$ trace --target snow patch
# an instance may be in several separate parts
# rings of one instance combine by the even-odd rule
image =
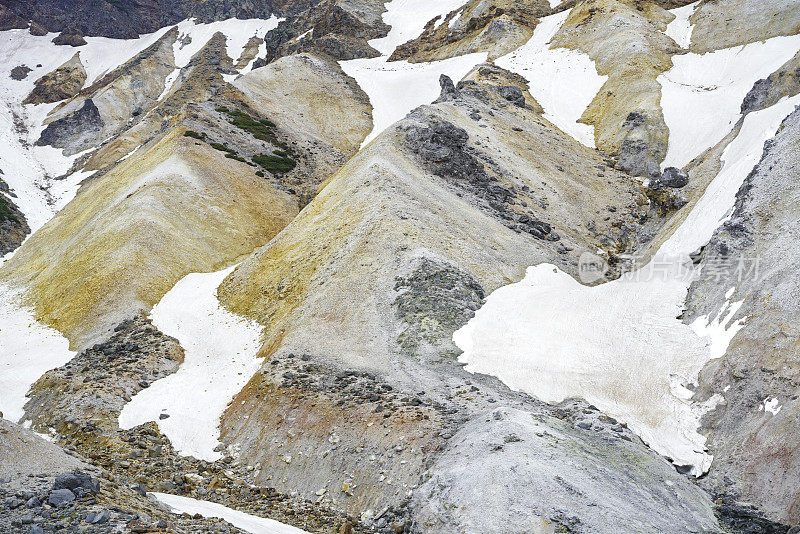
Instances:
[[[694,158],[718,143],[741,117],[740,109],[742,101],[757,80],[767,77],[795,55],[800,46],[800,35],[784,37],[777,37],[761,42],[716,51],[701,55],[693,53],[673,56],[674,67],[657,78],[662,87],[661,103],[666,124],[669,129],[669,143],[664,166],[684,167]]]
[[[535,29],[532,37],[525,45],[495,61],[498,66],[521,75],[529,81],[529,91],[545,111],[544,116],[556,126],[588,147],[595,148],[594,127],[577,122],[608,78],[597,73],[594,63],[587,55],[579,51],[562,48],[550,48],[549,43],[569,15],[568,11],[542,18]]]
[[[111,72],[156,42],[168,31],[168,26],[150,34],[146,34],[134,39],[118,39],[102,37],[86,37],[87,45],[76,48],[79,52],[81,61],[87,73],[86,88],[104,75]]]
[[[462,9],[449,21],[448,26],[449,29],[453,29],[454,27],[460,19],[463,13],[463,9]]]
[[[217,32],[222,32],[226,37],[227,54],[235,64],[241,55],[249,39],[255,36],[262,38],[270,31],[277,27],[278,23],[282,20],[273,15],[268,19],[230,19],[209,23],[197,23],[195,19],[184,20],[178,24],[179,36],[174,46],[176,66],[182,68],[186,66],[194,55],[202,49]],[[190,38],[190,42],[186,42]]]
[[[670,11],[676,16],[668,25],[665,33],[684,49],[688,49],[691,43],[691,35],[693,30],[693,26],[690,21],[690,18],[694,13],[699,3],[699,1]]]
[[[742,303],[724,305],[729,313],[709,324],[686,325],[680,320],[693,269],[689,254],[708,241],[733,204],[737,190],[762,153],[764,142],[774,135],[782,120],[800,101],[800,95],[765,110],[747,115],[742,130],[723,155],[723,167],[680,228],[668,239],[648,265],[617,280],[594,287],[583,286],[551,264],[530,267],[523,281],[497,289],[469,323],[455,333],[452,339],[464,352],[459,359],[468,371],[495,375],[510,387],[549,402],[559,402],[570,397],[582,397],[615,418],[623,421],[654,449],[681,465],[692,465],[695,476],[707,471],[713,458],[704,451],[706,438],[697,432],[700,417],[721,399],[701,405],[691,403],[691,390],[686,386],[695,382],[700,370],[711,359],[722,355],[729,341],[742,325],[740,321],[728,324]]]
[[[778,414],[782,408],[780,401],[776,398],[766,398],[762,406],[759,407],[759,411],[770,412],[773,416]]]
[[[380,57],[357,59],[339,62],[344,72],[354,78],[368,96],[373,109],[373,128],[362,144],[362,148],[392,124],[406,116],[411,110],[435,100],[440,95],[439,74],[444,74],[457,81],[461,79],[477,64],[487,59],[487,53],[476,53],[434,62],[412,63],[405,61],[387,61],[396,47],[420,35],[427,21],[443,16],[463,4],[463,0],[449,0],[438,2],[431,2],[427,0],[393,0],[386,5],[387,10],[383,15],[383,21],[392,27],[386,37],[370,40],[369,44],[382,53]]]
[[[434,2],[427,0],[392,0],[385,5],[386,9],[382,16],[382,21],[392,27],[386,37],[370,40],[369,44],[383,55],[389,57],[396,47],[418,37],[422,32],[427,22],[439,16],[443,17],[455,9],[462,6],[465,0],[442,0]]]
[[[358,59],[340,62],[343,71],[355,79],[361,88],[369,97],[373,110],[373,129],[363,142],[362,148],[392,124],[406,116],[412,110],[422,105],[429,104],[440,95],[439,76],[444,74],[457,81],[461,79],[477,64],[486,59],[486,53],[476,53],[435,62],[423,63],[410,63],[406,61],[387,62],[385,57],[370,59]]]
[[[69,342],[57,331],[38,322],[35,318],[33,310],[24,304],[23,292],[0,284],[0,365],[0,408],[5,418],[17,422],[24,416],[23,408],[27,400],[26,396],[32,384],[47,371],[65,364],[77,354],[69,349]]]
[[[158,500],[171,508],[177,513],[199,514],[205,517],[213,517],[222,519],[238,528],[254,534],[309,534],[307,531],[270,519],[248,514],[216,503],[175,495],[155,492],[150,494]]]
[[[18,65],[26,65],[33,69],[25,80],[16,81],[7,76],[0,76],[0,168],[5,173],[1,176],[16,196],[10,199],[21,209],[33,233],[42,226],[64,205],[71,199],[77,189],[76,184],[87,175],[69,176],[64,180],[53,179],[67,173],[80,154],[70,157],[63,156],[60,150],[49,147],[39,147],[34,145],[44,127],[43,123],[47,115],[57,104],[21,105],[34,86],[34,81],[67,61],[76,52],[72,50],[66,52],[60,49],[72,47],[57,47],[50,42],[54,35],[39,37],[30,35],[25,29],[0,32],[0,65],[3,71]]]
[[[744,327],[746,318],[742,318],[730,324],[731,320],[741,307],[744,301],[739,301],[732,304],[727,299],[716,317],[711,321],[707,315],[699,317],[690,325],[693,331],[700,337],[704,337],[709,339],[711,343],[709,348],[711,360],[724,356],[731,341],[738,331]]]
[[[230,401],[255,374],[262,362],[256,355],[259,349],[262,327],[255,322],[233,314],[221,306],[216,295],[217,288],[234,267],[219,272],[189,274],[177,283],[151,311],[152,324],[166,334],[178,339],[185,351],[185,360],[176,373],[156,381],[136,395],[123,409],[119,418],[120,428],[127,429],[148,421],[155,421],[180,453],[209,461],[219,459],[222,455],[214,450],[219,444],[219,428],[220,418]],[[170,418],[159,420],[161,413],[169,414]]]

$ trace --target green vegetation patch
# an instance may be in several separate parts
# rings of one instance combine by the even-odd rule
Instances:
[[[191,130],[186,130],[188,131],[184,132],[184,136],[194,138],[199,140],[203,140],[207,137],[205,133],[199,133],[195,131]]]
[[[282,174],[293,170],[296,166],[296,161],[289,157],[284,157],[276,155],[262,155],[264,154],[252,157],[252,161],[266,170],[273,174]]]
[[[226,145],[221,143],[211,142],[213,143],[209,143],[211,147],[219,151],[225,152],[230,155],[235,155],[238,153],[237,152]]]
[[[242,157],[235,153],[228,153],[224,156],[227,158],[236,160],[244,163],[248,163],[248,161]]]
[[[276,143],[277,141],[275,133],[276,125],[271,121],[267,119],[255,119],[248,114],[238,110],[232,110],[224,106],[216,108],[216,111],[227,114],[231,124],[249,133],[259,140]]]

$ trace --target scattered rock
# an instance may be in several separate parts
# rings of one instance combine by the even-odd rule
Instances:
[[[32,69],[25,65],[15,66],[11,71],[10,76],[13,80],[20,81],[28,77],[28,73],[32,71]]]
[[[88,44],[82,36],[78,34],[68,33],[62,33],[52,40],[52,42],[57,45],[68,45],[73,47],[77,47],[82,46]]]
[[[660,186],[672,188],[681,188],[687,185],[689,178],[688,173],[680,169],[673,167],[667,167],[664,171],[660,178],[657,181],[657,186]]]
[[[104,508],[103,510],[97,513],[93,513],[89,514],[86,518],[86,522],[92,524],[100,524],[107,523],[110,518],[110,512]]]
[[[97,479],[79,470],[62,474],[57,476],[53,485],[53,490],[67,489],[72,491],[76,496],[81,497],[93,494],[97,494],[100,490],[100,485]]]

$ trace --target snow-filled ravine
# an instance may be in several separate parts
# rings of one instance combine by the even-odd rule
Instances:
[[[307,531],[270,519],[249,514],[212,502],[199,500],[187,497],[162,493],[149,493],[154,497],[177,513],[199,514],[204,517],[221,518],[236,527],[252,534],[308,534]]]
[[[155,421],[179,453],[210,461],[218,459],[223,455],[214,449],[219,445],[219,429],[220,417],[231,400],[255,374],[262,362],[256,356],[260,346],[262,327],[255,322],[236,315],[222,307],[217,298],[217,288],[234,267],[219,272],[189,274],[177,283],[151,311],[152,323],[164,333],[178,339],[185,352],[185,359],[176,373],[156,381],[133,397],[123,409],[119,418],[120,428],[127,429],[148,421]],[[161,420],[162,413],[170,417]]]
[[[6,419],[17,422],[24,416],[23,408],[27,400],[26,395],[33,383],[48,370],[61,366],[73,358],[75,353],[69,350],[69,342],[59,332],[36,321],[32,310],[25,306],[21,291],[0,284],[0,411]]]
[[[688,255],[706,243],[731,210],[740,185],[761,157],[764,142],[775,134],[782,120],[800,103],[800,95],[748,116],[737,138],[724,150],[722,169],[677,231],[666,241],[648,265],[617,280],[594,287],[584,286],[551,264],[530,267],[523,281],[506,286],[492,293],[472,320],[453,335],[455,342],[464,352],[460,358],[468,371],[496,376],[511,387],[551,403],[580,396],[626,424],[656,451],[673,459],[677,465],[690,465],[697,476],[708,469],[713,458],[705,452],[705,437],[697,432],[700,416],[725,398],[717,393],[703,405],[691,402],[691,386],[708,360],[723,355],[732,337],[743,325],[742,320],[730,322],[740,303],[727,302],[716,318],[700,318],[691,326],[680,321],[693,267]]]
[[[715,145],[727,134],[739,119],[741,103],[756,81],[767,77],[794,56],[800,48],[800,34],[720,50],[702,55],[693,53],[673,56],[673,68],[657,78],[662,87],[661,104],[666,125],[669,129],[669,141],[664,166],[684,167],[694,158]]]
[[[693,30],[693,26],[690,21],[690,19],[700,2],[698,1],[693,3],[671,11],[676,17],[669,23],[665,33],[683,48],[688,49],[691,43],[691,37]]]
[[[429,104],[437,98],[440,92],[439,77],[444,74],[457,81],[464,77],[474,66],[486,60],[486,53],[475,53],[434,62],[412,63],[405,61],[387,61],[396,47],[420,35],[429,20],[443,16],[462,5],[465,0],[445,0],[434,2],[427,0],[393,0],[385,5],[387,10],[382,17],[384,22],[392,26],[386,37],[368,41],[382,55],[378,57],[340,61],[340,66],[346,74],[354,78],[369,98],[373,109],[373,129],[363,142],[364,146],[392,124],[401,119],[418,106]]]
[[[577,122],[597,94],[608,77],[598,75],[594,63],[588,55],[579,51],[562,48],[550,48],[549,43],[569,15],[569,9],[560,13],[541,19],[535,29],[532,37],[526,44],[495,61],[496,65],[521,75],[529,81],[529,91],[541,106],[544,111],[544,116],[563,131],[590,148],[595,146],[593,126]]]

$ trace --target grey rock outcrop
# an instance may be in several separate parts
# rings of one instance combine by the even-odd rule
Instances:
[[[43,146],[49,145],[57,148],[65,148],[69,146],[89,146],[96,145],[101,138],[102,130],[105,124],[97,107],[91,99],[87,99],[77,111],[68,116],[50,123],[42,132],[36,145]]]
[[[800,51],[795,56],[775,72],[766,78],[757,81],[746,96],[741,105],[741,114],[745,114],[764,109],[778,102],[781,98],[794,96],[800,92]]]
[[[631,442],[591,430],[592,423],[583,424],[588,430],[581,431],[560,420],[507,406],[500,407],[477,415],[462,427],[435,462],[427,480],[416,494],[413,504],[419,531],[445,534],[467,532],[490,532],[500,534],[547,533],[557,532],[593,534],[631,532],[657,534],[697,532],[721,532],[713,513],[710,497],[686,479],[674,479],[674,469],[665,462],[648,455]],[[613,458],[625,458],[626,470],[613,469]],[[594,514],[599,506],[613,513]],[[675,494],[681,494],[680,505],[675,500]]]
[[[793,444],[798,442],[797,415],[800,411],[797,340],[800,336],[800,306],[797,299],[796,252],[799,227],[797,169],[800,164],[800,109],[784,120],[776,136],[766,143],[761,160],[739,190],[733,215],[715,234],[703,253],[701,277],[690,287],[685,322],[723,317],[728,328],[737,320],[744,320],[742,328],[733,338],[724,357],[708,364],[702,374],[696,398],[705,399],[718,392],[726,399],[706,416],[703,423],[714,459],[709,475],[700,482],[712,491],[755,504],[773,521],[790,524],[800,523],[800,451]],[[731,304],[741,302],[733,317],[728,317]]]

